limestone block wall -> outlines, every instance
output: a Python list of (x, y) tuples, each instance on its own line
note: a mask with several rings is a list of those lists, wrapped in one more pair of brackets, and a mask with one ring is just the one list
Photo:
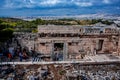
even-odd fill
[(38, 49), (39, 52), (43, 54), (50, 54), (51, 52), (51, 44), (47, 43), (49, 44), (45, 43), (47, 44), (43, 43), (45, 44), (39, 44)]
[[(117, 51), (117, 45), (115, 45), (114, 41), (110, 40), (108, 39), (110, 38), (80, 38), (80, 40), (76, 41), (75, 40), (72, 42), (68, 42), (67, 39), (65, 43), (69, 44), (68, 45), (66, 50), (67, 50), (68, 57), (70, 55), (80, 54), (79, 50), (80, 52), (80, 50), (84, 50), (85, 53), (88, 54), (87, 51), (89, 51), (89, 54), (93, 54), (94, 53), (94, 49), (98, 49), (97, 48), (99, 45), (99, 41), (102, 40), (103, 40), (102, 49), (101, 49), (98, 51), (96, 52), (101, 53), (112, 53)], [(43, 44), (40, 43), (38, 47), (38, 51), (41, 53), (47, 54), (51, 54), (52, 50), (52, 47), (54, 46), (50, 45), (54, 43), (49, 43), (51, 42), (47, 43), (41, 43)], [(120, 52), (119, 48), (120, 50), (120, 40), (118, 43), (118, 48), (119, 52)]]
[(95, 47), (94, 42), (97, 42), (92, 40), (95, 40), (91, 38), (83, 38), (80, 44), (79, 42), (79, 45), (83, 47), (84, 50), (87, 50), (89, 47), (89, 49), (93, 49)]
[(69, 58), (74, 58), (75, 60), (76, 56), (80, 55), (79, 54), (79, 50), (80, 46), (78, 44), (74, 44), (72, 45), (68, 45), (68, 58), (71, 59)]
[(27, 47), (29, 51), (30, 50), (35, 48), (35, 42), (32, 40), (27, 40), (23, 39), (18, 43), (20, 43), (22, 47)]
[(104, 39), (103, 46), (103, 50), (102, 48), (103, 53), (111, 53), (115, 51), (116, 49), (116, 45), (114, 45), (112, 41), (109, 41), (109, 39)]
[[(83, 50), (87, 52), (89, 49), (90, 53), (94, 53), (94, 49), (97, 49), (98, 45), (99, 47), (99, 42), (98, 44), (99, 40), (103, 40), (102, 49), (97, 52), (100, 53), (110, 53), (118, 51), (117, 50), (117, 45), (114, 44), (114, 41), (111, 41), (107, 38), (82, 38), (80, 43), (79, 41), (77, 44), (72, 43), (74, 44), (72, 45), (68, 45), (68, 53), (72, 53), (70, 54), (75, 53), (79, 53), (79, 50), (83, 49)], [(119, 42), (119, 50), (120, 48), (120, 40)]]
[(68, 53), (70, 54), (75, 53), (79, 53), (80, 46), (77, 44), (75, 45), (68, 45)]
[(118, 44), (117, 53), (119, 54), (116, 54), (120, 56), (120, 36), (119, 38)]
[(84, 52), (86, 55), (88, 50), (89, 52), (89, 54), (93, 54), (94, 50), (94, 49), (96, 46), (96, 40), (95, 40), (92, 38), (82, 38), (79, 43), (78, 41), (77, 43), (75, 42), (72, 43), (72, 41), (70, 45), (68, 42), (68, 56), (74, 55), (72, 56), (76, 57), (74, 56), (78, 56), (82, 53), (79, 51), (83, 51), (82, 54)]

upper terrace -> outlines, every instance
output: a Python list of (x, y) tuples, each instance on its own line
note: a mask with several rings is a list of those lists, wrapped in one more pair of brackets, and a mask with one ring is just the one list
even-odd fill
[(107, 35), (112, 35), (119, 34), (120, 30), (116, 25), (106, 25), (102, 26), (104, 25), (100, 26), (101, 25), (97, 26), (99, 25), (88, 26), (74, 25), (63, 25), (65, 26), (61, 25), (56, 25), (58, 26), (54, 25), (39, 25), (38, 28), (38, 32), (42, 38), (43, 35), (43, 37), (48, 36), (52, 36), (52, 34), (56, 34), (57, 37), (58, 35), (58, 37), (63, 34), (66, 34), (66, 37), (71, 35), (68, 34), (76, 34), (76, 36), (79, 35), (98, 35), (102, 34)]

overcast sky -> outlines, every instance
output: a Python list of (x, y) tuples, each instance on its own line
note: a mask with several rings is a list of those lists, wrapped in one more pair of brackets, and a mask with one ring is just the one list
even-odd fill
[(120, 14), (120, 0), (0, 0), (0, 16), (58, 16), (73, 15), (90, 14), (105, 14), (103, 13), (112, 14)]

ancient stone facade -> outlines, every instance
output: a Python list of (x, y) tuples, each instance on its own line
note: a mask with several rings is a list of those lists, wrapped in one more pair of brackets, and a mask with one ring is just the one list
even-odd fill
[(111, 54), (120, 55), (120, 35), (119, 37), (120, 31), (119, 31), (120, 29), (115, 25), (104, 25), (100, 26), (95, 25), (89, 26), (71, 25), (39, 25), (38, 28), (38, 33), (34, 34), (30, 33), (21, 33), (17, 35), (16, 35), (19, 42), (22, 46), (28, 47), (29, 50), (33, 49), (37, 52), (44, 55), (51, 56), (49, 57), (53, 60), (63, 60), (76, 59), (80, 59), (84, 57), (86, 55), (104, 54)]
[(55, 54), (56, 55), (60, 57), (62, 57), (58, 60), (74, 59), (78, 59), (82, 58), (82, 55), (93, 55), (103, 53), (114, 53), (118, 54), (120, 50), (119, 28), (118, 27), (114, 25), (107, 26), (88, 26), (70, 25), (71, 26), (65, 25), (66, 26), (60, 25), (39, 25), (38, 28), (38, 37), (36, 50), (43, 54), (50, 55), (53, 59)]

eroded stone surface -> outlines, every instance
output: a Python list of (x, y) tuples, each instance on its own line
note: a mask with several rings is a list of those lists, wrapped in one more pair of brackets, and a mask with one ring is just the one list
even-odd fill
[(120, 55), (120, 42), (119, 29), (117, 26), (113, 25), (107, 26), (109, 25), (99, 26), (95, 26), (97, 25), (92, 26), (88, 26), (70, 25), (71, 26), (65, 25), (67, 26), (59, 25), (39, 25), (38, 28), (38, 33), (36, 34), (20, 34), (19, 40), (20, 42), (23, 46), (27, 46), (29, 50), (32, 49), (33, 49), (42, 54), (49, 55), (50, 55), (52, 59), (53, 59), (58, 56), (59, 58), (60, 56), (62, 57), (57, 59), (59, 60), (76, 59), (80, 59), (84, 57), (86, 55), (93, 55), (103, 53), (107, 54), (111, 54)]

